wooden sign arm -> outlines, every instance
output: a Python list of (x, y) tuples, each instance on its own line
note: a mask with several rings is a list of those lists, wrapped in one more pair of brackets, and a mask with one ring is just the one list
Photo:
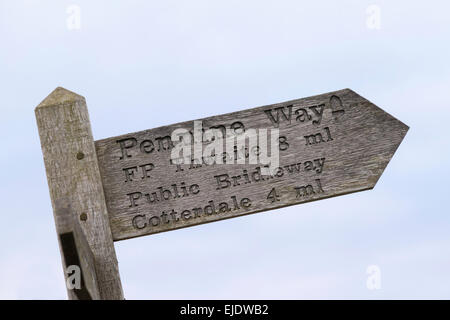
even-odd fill
[[(85, 98), (63, 88), (58, 87), (36, 107), (35, 111), (48, 182), (65, 277), (67, 278), (67, 247), (62, 235), (73, 234), (75, 245), (79, 255), (91, 251), (95, 267), (93, 271), (94, 277), (89, 277), (91, 283), (90, 299), (123, 299), (123, 293), (105, 200), (88, 112)], [(75, 294), (75, 290), (67, 288), (69, 299), (79, 299), (88, 296)], [(87, 256), (78, 258), (86, 263)]]

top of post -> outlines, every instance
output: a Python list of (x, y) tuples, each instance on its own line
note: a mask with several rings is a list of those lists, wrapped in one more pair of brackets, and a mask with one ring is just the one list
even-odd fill
[(35, 109), (36, 110), (40, 108), (46, 107), (53, 106), (69, 102), (81, 101), (80, 100), (84, 101), (85, 99), (84, 97), (66, 89), (61, 87), (58, 87), (50, 93)]

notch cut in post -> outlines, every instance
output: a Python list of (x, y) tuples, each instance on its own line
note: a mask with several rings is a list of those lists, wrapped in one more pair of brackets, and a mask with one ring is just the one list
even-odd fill
[(73, 292), (78, 300), (96, 300), (100, 299), (98, 284), (95, 267), (95, 260), (92, 251), (80, 226), (77, 220), (73, 218), (70, 208), (60, 208), (58, 214), (65, 214), (67, 218), (74, 221), (68, 223), (70, 223), (72, 230), (58, 235), (63, 255), (63, 259), (65, 263), (64, 266), (68, 277), (70, 272), (70, 276), (66, 281), (66, 285), (69, 289), (69, 283), (72, 290), (71, 295)]

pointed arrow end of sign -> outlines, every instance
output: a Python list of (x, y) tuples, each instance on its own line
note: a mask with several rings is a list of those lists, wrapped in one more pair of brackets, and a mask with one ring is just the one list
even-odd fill
[(364, 153), (361, 157), (359, 162), (358, 167), (365, 172), (368, 179), (367, 184), (367, 189), (373, 189), (390, 161), (409, 130), (407, 125), (350, 89), (345, 89), (349, 98), (359, 102), (357, 108), (367, 116), (363, 125), (369, 148), (365, 148)]
[(386, 148), (386, 153), (380, 153), (380, 159), (384, 158), (384, 161), (380, 160), (378, 168), (374, 170), (376, 173), (374, 177), (373, 182), (372, 188), (374, 188), (384, 171), (394, 155), (407, 133), (409, 129), (409, 127), (397, 119), (392, 116), (392, 120), (398, 122), (396, 128), (390, 132), (391, 135), (390, 140), (391, 144)]
[(81, 101), (85, 101), (84, 97), (66, 89), (61, 87), (58, 87), (50, 93), (36, 108), (35, 110), (46, 107), (58, 105), (65, 103), (72, 102)]

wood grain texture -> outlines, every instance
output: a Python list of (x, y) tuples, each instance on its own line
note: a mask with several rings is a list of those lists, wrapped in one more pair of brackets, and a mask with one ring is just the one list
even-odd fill
[[(201, 120), (204, 128), (219, 126), (250, 129), (279, 129), (279, 134), (290, 145), (284, 150), (280, 150), (279, 169), (272, 177), (258, 175), (259, 164), (215, 164), (192, 168), (188, 165), (178, 167), (170, 162), (171, 150), (164, 143), (164, 137), (170, 136), (175, 128), (186, 128), (192, 131), (193, 125), (191, 121), (96, 141), (95, 145), (108, 209), (113, 239), (119, 240), (186, 227), (331, 197), (373, 188), (408, 130), (407, 126), (351, 90), (346, 89), (320, 95), (241, 111), (207, 118)], [(183, 185), (188, 192), (180, 195)]]
[[(73, 219), (84, 219), (79, 222), (94, 257), (98, 288), (101, 299), (123, 299), (123, 294), (114, 247), (97, 160), (85, 98), (60, 87), (54, 91), (36, 107), (35, 111), (50, 193), (54, 214), (55, 222), (58, 235), (73, 231)], [(60, 247), (64, 270), (66, 270), (66, 264), (60, 242)], [(77, 299), (72, 290), (68, 290), (69, 299)]]

